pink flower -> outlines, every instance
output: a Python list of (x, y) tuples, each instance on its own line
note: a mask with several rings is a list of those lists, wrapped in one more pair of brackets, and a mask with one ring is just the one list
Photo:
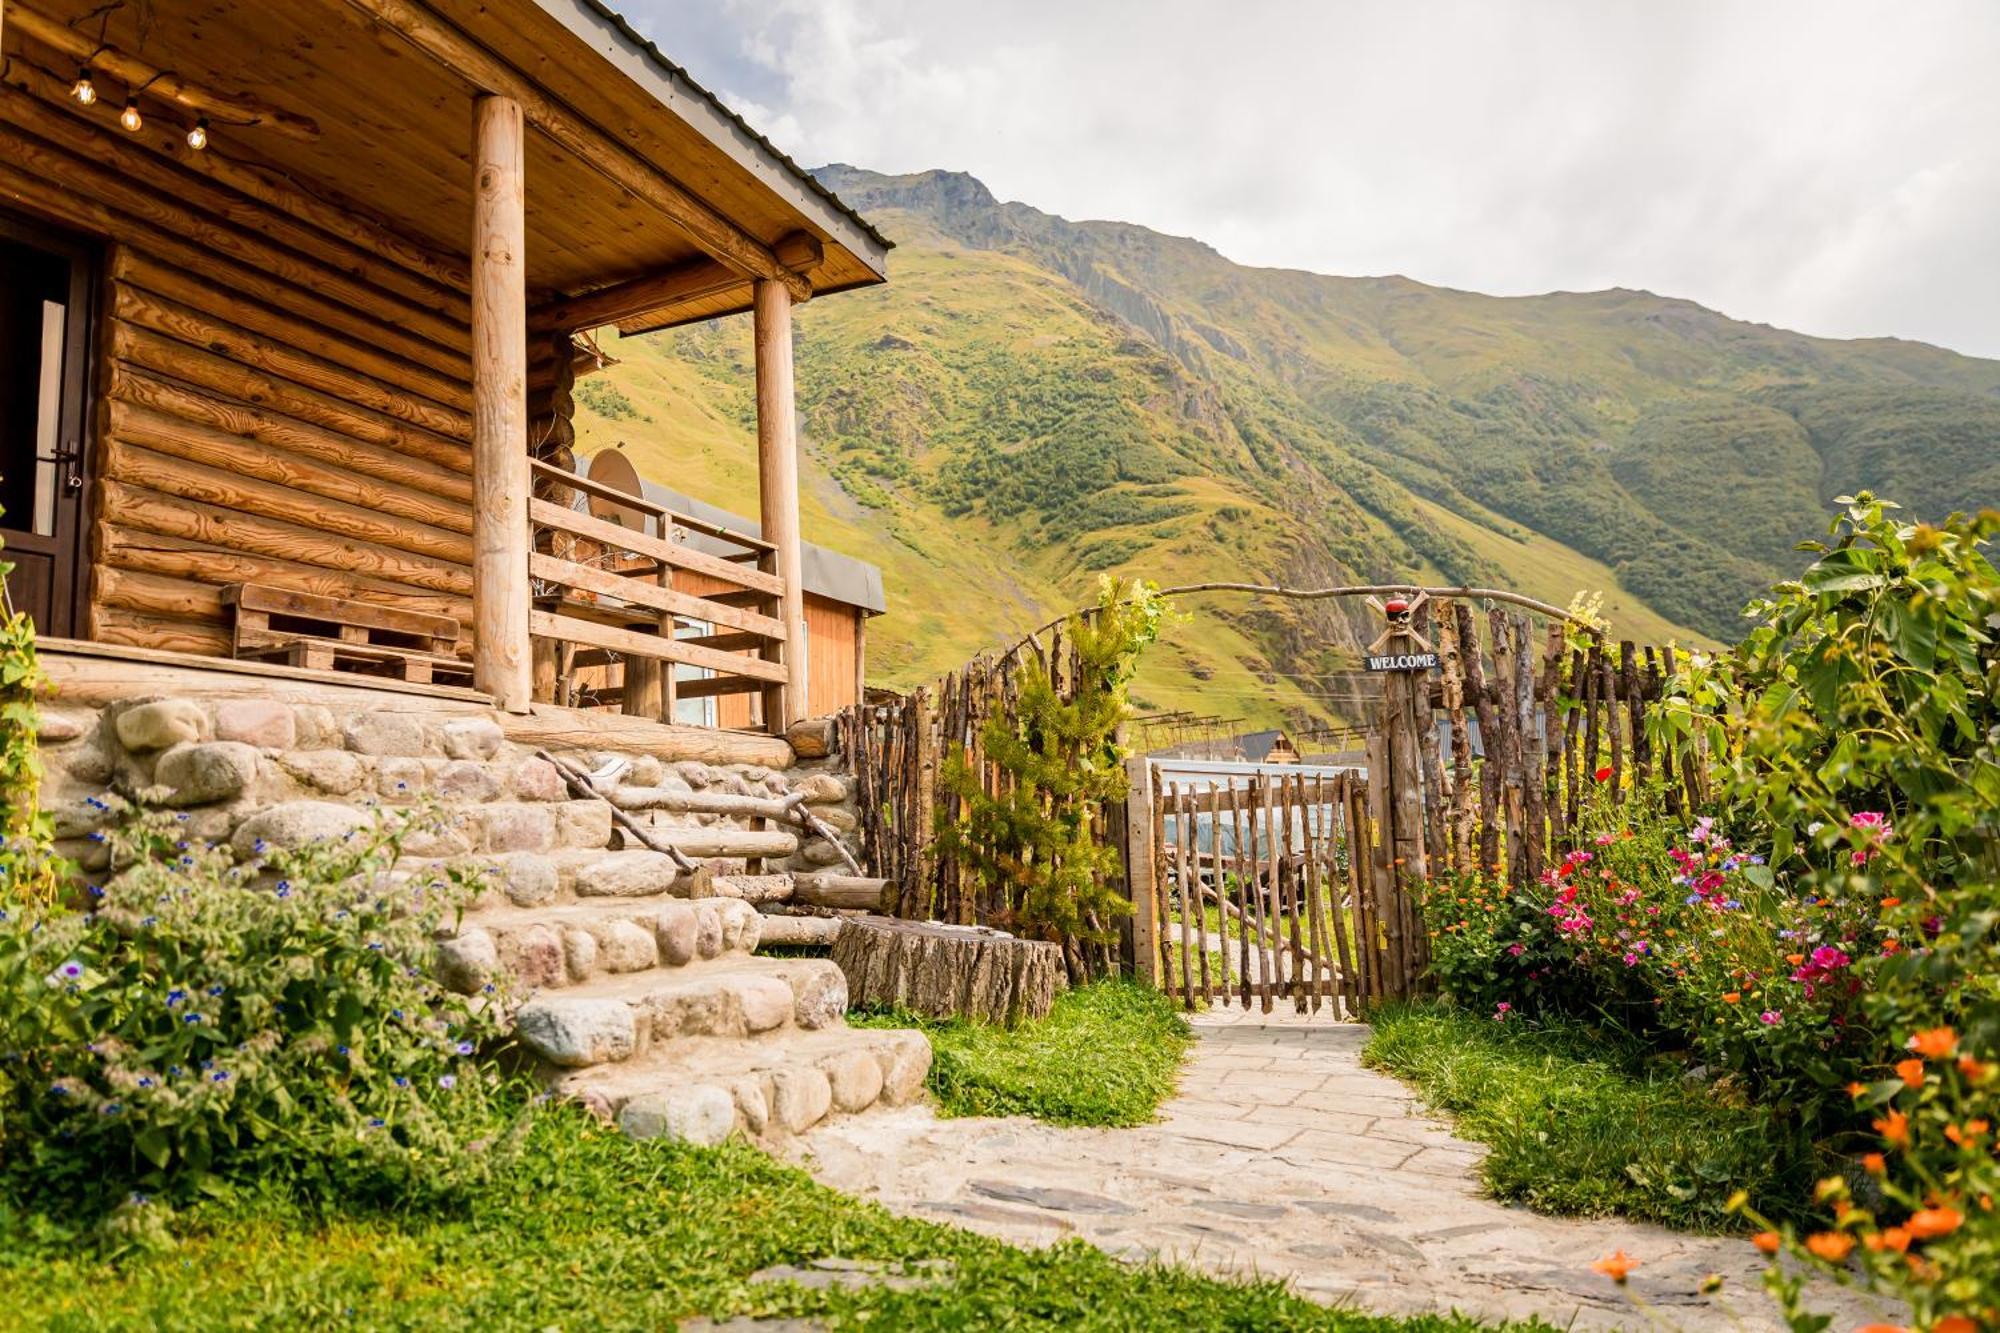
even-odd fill
[(1525, 951), (1525, 946), (1518, 942), (1509, 946), (1507, 951), (1510, 956), (1517, 957), (1521, 956)]
[(1768, 1026), (1774, 1026), (1782, 1023), (1782, 1012), (1774, 1010), (1766, 1010), (1759, 1014), (1759, 1021)]
[(1511, 1003), (1503, 1001), (1497, 1003), (1493, 1017), (1495, 1021), (1504, 1021), (1512, 1009)]

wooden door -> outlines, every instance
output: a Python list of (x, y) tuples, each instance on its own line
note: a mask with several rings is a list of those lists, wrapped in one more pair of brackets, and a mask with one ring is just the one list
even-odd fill
[(5, 583), (10, 608), (27, 612), (42, 635), (76, 637), (84, 631), (87, 590), (84, 534), (88, 480), (85, 444), (96, 253), (91, 245), (74, 237), (0, 214), (0, 544), (0, 558), (14, 566)]

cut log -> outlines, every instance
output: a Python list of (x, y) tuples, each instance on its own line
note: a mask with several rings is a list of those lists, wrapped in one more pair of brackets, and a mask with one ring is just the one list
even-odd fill
[(787, 737), (797, 755), (802, 759), (825, 757), (830, 751), (833, 739), (834, 719), (829, 717), (820, 717), (801, 720), (792, 724), (787, 731)]
[(1060, 947), (1052, 943), (1025, 940), (985, 927), (915, 922), (872, 916), (842, 920), (831, 954), (846, 978), (852, 1006), (888, 1006), (938, 1018), (958, 1017), (1010, 1026), (1047, 1015), (1064, 971)]
[(886, 913), (897, 900), (897, 884), (886, 879), (824, 873), (824, 874), (794, 876), (793, 901), (811, 906), (838, 909), (859, 909)]

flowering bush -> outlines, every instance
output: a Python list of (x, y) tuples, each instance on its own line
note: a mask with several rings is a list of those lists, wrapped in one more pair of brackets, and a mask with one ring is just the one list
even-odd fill
[(1421, 906), (1430, 942), (1430, 972), (1446, 996), (1467, 1009), (1502, 1019), (1586, 1010), (1567, 948), (1557, 938), (1545, 914), (1545, 900), (1533, 894), (1516, 894), (1504, 879), (1478, 875), (1434, 882), (1421, 889)]
[(366, 833), (239, 867), (225, 849), (190, 845), (173, 816), (139, 816), (112, 837), (116, 865), (130, 867), (91, 893), (92, 912), (10, 907), (0, 923), (0, 1160), (11, 1175), (107, 1202), (132, 1190), (178, 1198), (254, 1172), (313, 1176), (321, 1185), (397, 1192), (452, 1188), (482, 1174), (489, 1155), (463, 1149), (457, 1130), (485, 1119), (494, 1073), (475, 1056), (497, 1033), (498, 1006), (445, 994), (427, 978), (434, 930), (461, 903), (467, 886), (445, 877), (398, 882), (390, 872), (402, 834), (387, 821)]

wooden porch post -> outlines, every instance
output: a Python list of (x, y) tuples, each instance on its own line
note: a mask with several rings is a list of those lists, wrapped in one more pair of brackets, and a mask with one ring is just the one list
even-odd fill
[(797, 450), (790, 291), (778, 280), (760, 279), (754, 285), (754, 342), (762, 537), (776, 548), (776, 572), (783, 585), (780, 617), (787, 631), (782, 651), (787, 675), (783, 688), (766, 693), (765, 722), (773, 733), (783, 735), (790, 723), (808, 716), (807, 669), (802, 589)]
[(514, 713), (529, 711), (533, 690), (530, 634), (527, 419), (527, 336), (525, 280), (524, 119), (519, 102), (489, 94), (477, 97), (474, 108), (474, 207), (471, 252), (471, 317), (474, 424), (472, 453), (473, 523), (474, 678), (476, 687), (492, 696), (495, 706)]

